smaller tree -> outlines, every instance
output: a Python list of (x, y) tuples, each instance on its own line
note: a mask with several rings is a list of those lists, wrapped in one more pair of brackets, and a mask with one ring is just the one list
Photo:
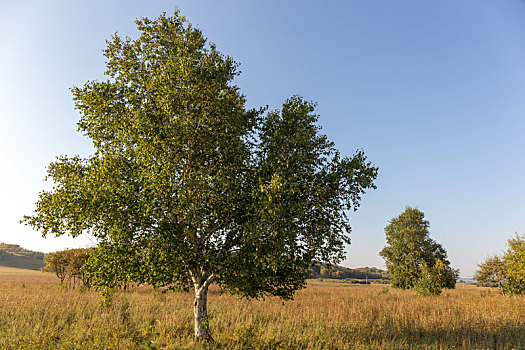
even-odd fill
[(91, 284), (90, 278), (86, 272), (84, 267), (93, 249), (86, 248), (70, 249), (69, 251), (68, 258), (69, 258), (67, 270), (68, 275), (70, 280), (72, 279), (73, 287), (75, 287), (77, 283), (82, 283), (83, 286), (90, 288)]
[[(442, 245), (429, 238), (429, 222), (424, 219), (424, 213), (415, 208), (407, 207), (404, 212), (397, 217), (392, 219), (385, 229), (387, 245), (379, 254), (385, 259), (392, 286), (396, 288), (407, 289), (418, 286), (419, 290), (426, 290), (431, 292), (424, 292), (419, 294), (439, 294), (441, 288), (454, 288), (460, 271), (451, 268), (448, 260), (446, 251)], [(439, 292), (435, 292), (438, 288)]]
[(525, 294), (525, 236), (520, 237), (517, 233), (515, 238), (510, 238), (507, 242), (509, 248), (508, 248), (503, 257), (505, 273), (506, 273), (506, 280), (503, 287), (504, 291), (513, 294)]
[(78, 248), (76, 249), (68, 249), (51, 253), (45, 254), (44, 259), (45, 266), (42, 269), (42, 271), (55, 273), (62, 285), (66, 280), (69, 285), (73, 284), (74, 288), (77, 283), (81, 283), (85, 287), (90, 287), (91, 283), (90, 278), (85, 268), (84, 268), (89, 257), (93, 250), (92, 248)]
[(503, 259), (496, 255), (492, 257), (488, 257), (483, 263), (478, 264), (478, 269), (475, 274), (474, 277), (478, 286), (489, 287), (495, 287), (502, 288), (507, 278), (505, 270), (505, 264)]
[(66, 249), (62, 251), (59, 251), (45, 254), (44, 259), (45, 264), (43, 268), (42, 266), (42, 271), (47, 272), (54, 272), (59, 279), (62, 285), (67, 276), (69, 260), (67, 256), (68, 253)]

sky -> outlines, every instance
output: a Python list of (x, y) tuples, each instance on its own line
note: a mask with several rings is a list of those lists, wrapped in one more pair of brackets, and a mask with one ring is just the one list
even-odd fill
[(422, 1), (418, 0), (278, 1), (60, 1), (0, 0), (0, 242), (19, 244), (28, 249), (48, 252), (66, 248), (91, 246), (97, 243), (89, 237), (42, 237), (40, 233), (18, 222), (24, 215), (31, 214), (40, 191), (50, 188), (51, 184), (44, 181), (47, 165), (60, 155), (89, 155), (92, 151), (91, 141), (75, 130), (79, 115), (74, 108), (69, 88), (82, 85), (89, 80), (104, 80), (105, 63), (102, 53), (107, 39), (116, 32), (122, 36), (138, 37), (134, 19), (142, 17), (154, 18), (163, 12), (171, 15), (176, 7), (222, 52), (239, 62), (242, 73), (234, 82), (245, 93), (249, 107), (266, 106), (276, 110), (287, 97), (297, 94), (316, 102), (322, 130), (345, 156), (360, 148), (379, 169), (377, 189), (364, 195), (359, 210), (350, 214), (352, 244), (347, 247), (347, 259), (341, 264), (350, 267), (372, 266), (385, 267), (378, 253), (385, 245), (384, 227), (407, 206), (418, 207), (430, 222), (430, 236), (446, 248), (452, 267), (459, 268), (461, 277), (472, 276), (479, 262), (506, 249), (506, 241), (516, 233), (525, 234), (525, 137), (525, 1), (462, 0)]

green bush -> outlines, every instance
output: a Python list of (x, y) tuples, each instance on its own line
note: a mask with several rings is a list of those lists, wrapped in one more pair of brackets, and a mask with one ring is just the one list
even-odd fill
[(507, 278), (502, 284), (502, 288), (503, 294), (511, 294), (524, 295), (525, 293), (525, 281), (511, 278)]
[(421, 274), (420, 278), (418, 278), (414, 284), (414, 289), (418, 295), (425, 296), (433, 295), (437, 295), (441, 294), (442, 288), (439, 283), (436, 277), (428, 268), (424, 267)]

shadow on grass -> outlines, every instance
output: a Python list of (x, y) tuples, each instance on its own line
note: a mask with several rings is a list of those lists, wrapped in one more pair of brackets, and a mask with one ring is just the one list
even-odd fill
[(218, 342), (211, 344), (200, 344), (202, 349), (476, 349), (486, 350), (491, 349), (525, 349), (525, 324), (516, 324), (508, 323), (502, 325), (497, 329), (488, 331), (473, 327), (457, 329), (440, 329), (428, 330), (418, 329), (409, 325), (395, 332), (379, 334), (379, 332), (362, 328), (358, 331), (340, 329), (336, 332), (329, 332), (322, 338), (315, 338), (306, 333), (298, 334), (278, 338), (268, 339), (259, 335), (253, 328), (237, 331), (235, 337), (217, 337)]
[[(451, 325), (450, 328), (424, 329), (409, 325), (397, 331), (386, 334), (374, 334), (368, 337), (361, 332), (362, 337), (360, 342), (371, 344), (404, 344), (416, 349), (450, 349), (448, 348), (459, 349), (525, 349), (525, 320), (524, 323), (505, 323), (492, 330), (486, 330), (479, 327), (463, 327), (455, 329)], [(356, 342), (357, 339), (356, 335), (349, 335), (348, 339), (349, 343)], [(363, 338), (368, 340), (363, 342)]]

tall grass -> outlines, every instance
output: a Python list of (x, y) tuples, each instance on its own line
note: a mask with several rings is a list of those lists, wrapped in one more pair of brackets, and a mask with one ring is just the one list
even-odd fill
[(97, 293), (92, 291), (65, 289), (57, 286), (57, 279), (49, 276), (0, 275), (0, 349), (181, 349), (204, 348), (231, 349), (487, 349), (525, 349), (525, 299), (521, 297), (506, 297), (491, 289), (470, 287), (447, 291), (437, 297), (418, 297), (411, 291), (401, 291), (382, 286), (356, 286), (315, 282), (298, 293), (293, 301), (283, 302), (275, 298), (269, 298), (264, 301), (247, 301), (220, 294), (217, 288), (212, 289), (209, 298), (209, 313), (215, 344), (193, 343), (192, 306), (192, 295), (182, 293), (162, 294), (147, 288), (115, 293), (110, 306), (103, 306)]

